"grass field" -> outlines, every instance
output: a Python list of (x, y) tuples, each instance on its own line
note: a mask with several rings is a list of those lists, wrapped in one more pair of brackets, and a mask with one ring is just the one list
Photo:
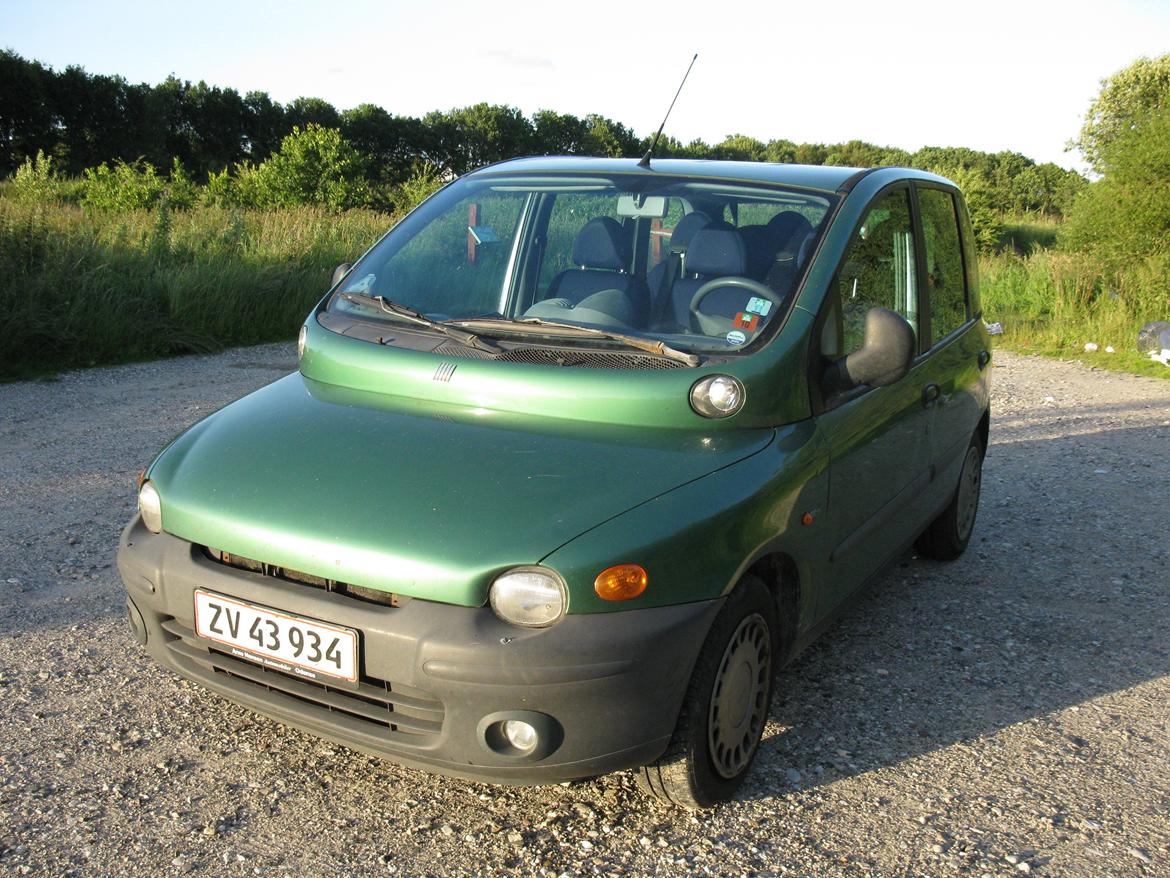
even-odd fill
[[(1152, 258), (1132, 263), (1121, 276), (1109, 277), (1093, 261), (1084, 256), (1052, 249), (1058, 227), (1052, 220), (1025, 217), (1005, 223), (1005, 246), (1001, 252), (982, 256), (980, 263), (981, 290), (986, 321), (1003, 323), (1005, 332), (996, 343), (1017, 351), (1074, 359), (1099, 367), (1170, 378), (1170, 369), (1137, 352), (1135, 346), (1137, 332), (1143, 324), (1156, 320), (1170, 320), (1170, 257)], [(1087, 342), (1099, 346), (1096, 352), (1085, 352)], [(1106, 353), (1106, 347), (1114, 347), (1115, 353)]]
[(0, 199), (0, 378), (36, 376), (60, 369), (151, 358), (291, 338), (314, 303), (326, 291), (333, 266), (361, 254), (390, 226), (391, 218), (366, 210), (335, 215), (308, 208), (261, 212), (201, 208), (188, 211), (139, 211), (114, 214), (89, 214), (76, 207), (29, 205)]
[[(0, 380), (45, 375), (63, 369), (146, 359), (291, 338), (314, 303), (326, 291), (333, 266), (361, 254), (392, 224), (392, 216), (354, 209), (339, 215), (305, 207), (261, 212), (202, 207), (184, 211), (136, 211), (112, 214), (88, 213), (73, 205), (21, 204), (0, 194)], [(1170, 370), (1134, 351), (1135, 334), (1144, 322), (1170, 318), (1170, 257), (1130, 265), (1123, 277), (1108, 279), (1086, 258), (1052, 249), (1058, 227), (1045, 218), (1021, 217), (1005, 222), (1000, 252), (980, 259), (985, 318), (1006, 327), (997, 344), (1016, 350), (1077, 359), (1099, 366), (1170, 378)], [(1095, 354), (1083, 351), (1087, 341), (1100, 346)]]

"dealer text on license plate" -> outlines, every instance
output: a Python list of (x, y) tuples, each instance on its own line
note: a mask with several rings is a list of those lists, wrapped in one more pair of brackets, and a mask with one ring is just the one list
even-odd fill
[(357, 631), (289, 614), (199, 589), (194, 592), (196, 634), (226, 646), (232, 655), (309, 679), (316, 679), (321, 675), (357, 682)]

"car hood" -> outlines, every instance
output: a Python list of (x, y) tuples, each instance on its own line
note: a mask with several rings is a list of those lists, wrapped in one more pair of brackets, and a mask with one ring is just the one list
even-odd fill
[(176, 439), (153, 463), (148, 475), (161, 494), (164, 530), (189, 541), (316, 576), (408, 595), (470, 606), (483, 605), (492, 578), (508, 566), (534, 564), (576, 536), (641, 503), (762, 450), (775, 435), (772, 429), (714, 430), (649, 429), (542, 418), (407, 399), (322, 384), (296, 372), (216, 412)]

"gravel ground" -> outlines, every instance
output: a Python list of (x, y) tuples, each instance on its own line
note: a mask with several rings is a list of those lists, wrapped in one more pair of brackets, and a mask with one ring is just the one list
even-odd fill
[(290, 345), (67, 374), (55, 381), (0, 385), (0, 873), (44, 875), (462, 875), (515, 874), (1167, 876), (1170, 868), (1170, 383), (1003, 353), (996, 358), (992, 438), (976, 535), (966, 557), (948, 566), (904, 557), (823, 639), (783, 672), (755, 772), (735, 803), (695, 817), (642, 799), (628, 774), (578, 784), (516, 790), (448, 780), (383, 763), (281, 726), (186, 683), (150, 662), (129, 636), (113, 555), (120, 529), (131, 513), (134, 475), (164, 442), (198, 417), (293, 368)]

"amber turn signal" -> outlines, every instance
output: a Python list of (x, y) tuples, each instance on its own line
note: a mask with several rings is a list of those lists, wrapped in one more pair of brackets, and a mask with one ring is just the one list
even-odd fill
[(621, 564), (606, 569), (595, 578), (594, 588), (598, 596), (607, 601), (626, 601), (637, 597), (645, 591), (648, 580), (646, 570), (637, 564)]

